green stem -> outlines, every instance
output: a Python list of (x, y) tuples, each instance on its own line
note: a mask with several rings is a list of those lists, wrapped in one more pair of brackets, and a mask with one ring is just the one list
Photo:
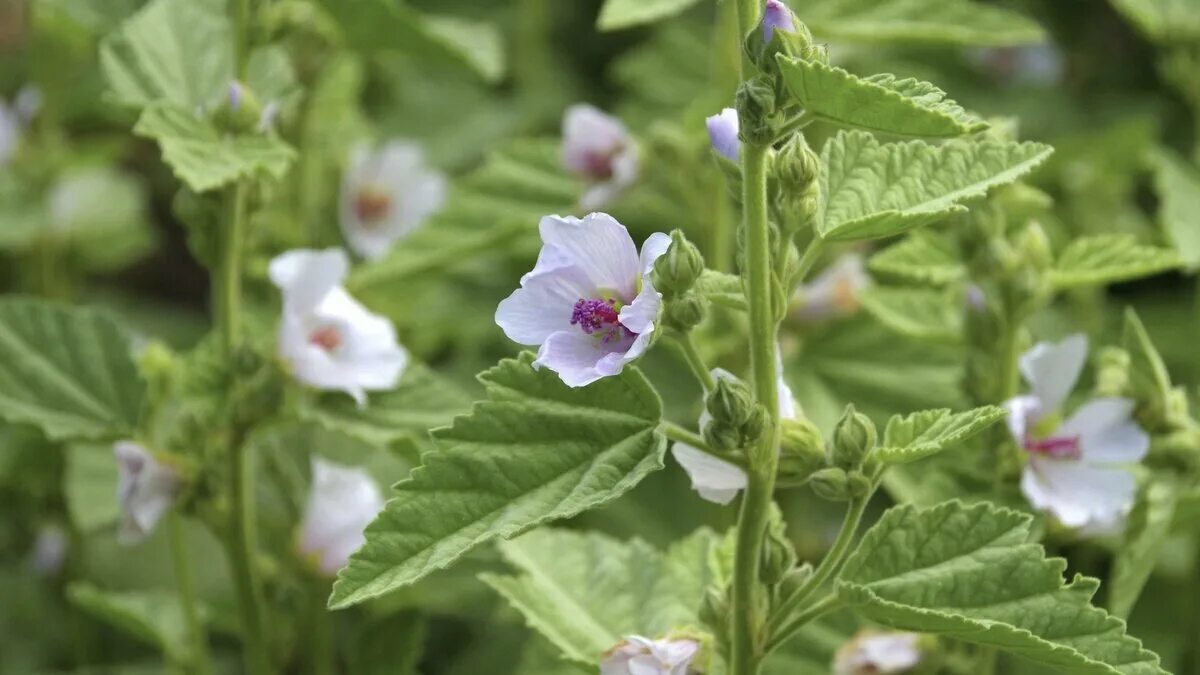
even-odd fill
[(671, 441), (688, 445), (709, 454), (718, 459), (735, 465), (743, 469), (747, 469), (747, 464), (744, 458), (718, 452), (709, 445), (701, 435), (669, 421), (665, 421), (659, 426), (664, 435)]
[(216, 301), (222, 345), (227, 355), (232, 353), (237, 344), (239, 336), (242, 262), (242, 255), (248, 195), (248, 187), (244, 181), (239, 181), (234, 187), (229, 200), (229, 214), (227, 220), (227, 229), (224, 234), (215, 291), (217, 297)]
[(787, 280), (792, 284), (798, 284), (806, 277), (819, 258), (824, 249), (824, 240), (814, 232), (814, 236), (805, 249), (798, 263), (794, 273), (795, 278)]
[(671, 335), (672, 340), (684, 357), (697, 380), (706, 391), (711, 391), (715, 386), (715, 381), (703, 358), (697, 349), (689, 332), (673, 331)]
[(335, 671), (332, 624), (330, 611), (327, 606), (328, 589), (326, 584), (314, 584), (313, 602), (311, 603), (312, 613), (312, 633), (310, 641), (311, 649), (311, 671), (313, 675), (332, 675)]
[(235, 62), (235, 71), (237, 79), (244, 81), (247, 75), (250, 49), (250, 38), (249, 40), (251, 10), (250, 5), (250, 0), (230, 0), (232, 5), (231, 10), (234, 28)]
[(832, 546), (810, 578), (778, 606), (770, 623), (772, 635), (778, 635), (783, 629), (780, 624), (788, 621), (790, 615), (803, 605), (812, 594), (837, 573), (845, 559), (854, 540), (870, 497), (869, 493), (865, 496), (851, 501), (840, 530)]
[(238, 599), (241, 616), (245, 669), (247, 675), (268, 675), (272, 673), (264, 622), (264, 601), (255, 558), (256, 541), (254, 488), (249, 454), (240, 437), (234, 439), (229, 448), (231, 515), (227, 544), (233, 579)]
[(553, 51), (547, 37), (554, 35), (550, 3), (546, 0), (519, 0), (517, 7), (518, 22), (517, 29), (519, 39), (516, 44), (514, 71), (516, 83), (521, 89), (521, 95), (527, 97), (536, 96), (551, 84), (551, 72), (548, 67), (554, 60)]
[(199, 617), (194, 580), (191, 570), (183, 529), (183, 517), (177, 513), (169, 515), (169, 531), (177, 591), (187, 631), (192, 643), (191, 670), (197, 675), (206, 675), (212, 672), (205, 631)]
[(777, 371), (775, 355), (777, 320), (773, 309), (771, 278), (772, 263), (767, 216), (767, 155), (769, 147), (745, 142), (742, 149), (743, 171), (743, 210), (746, 268), (743, 273), (746, 277), (750, 328), (750, 354), (756, 400), (767, 411), (768, 425), (755, 447), (749, 449), (748, 483), (742, 500), (738, 523), (732, 595), (731, 675), (754, 675), (758, 673), (762, 654), (765, 600), (759, 577), (762, 550), (777, 469), (779, 436)]
[(831, 593), (807, 608), (775, 633), (766, 646), (764, 653), (769, 654), (787, 641), (809, 623), (818, 618), (841, 607), (841, 601), (836, 594)]

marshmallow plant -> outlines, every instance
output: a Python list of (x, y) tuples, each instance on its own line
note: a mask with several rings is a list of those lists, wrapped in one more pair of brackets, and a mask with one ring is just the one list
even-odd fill
[(424, 153), (418, 144), (394, 139), (376, 150), (361, 144), (352, 151), (344, 174), (341, 192), (340, 218), (343, 235), (351, 249), (360, 256), (369, 260), (381, 258), (402, 240), (411, 234), (441, 209), (446, 200), (447, 188), (446, 178), (439, 172), (429, 167)]
[(584, 210), (597, 210), (614, 200), (637, 181), (640, 163), (638, 148), (634, 139), (620, 120), (589, 104), (576, 104), (566, 110), (562, 124), (561, 160), (565, 168), (585, 181), (589, 186), (579, 199), (578, 206)]

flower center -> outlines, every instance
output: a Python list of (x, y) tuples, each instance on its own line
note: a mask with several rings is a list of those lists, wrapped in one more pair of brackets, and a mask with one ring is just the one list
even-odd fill
[(1075, 437), (1050, 437), (1042, 439), (1026, 439), (1024, 446), (1027, 451), (1033, 454), (1040, 454), (1055, 459), (1080, 459), (1081, 453), (1079, 438)]
[(385, 218), (392, 208), (392, 198), (388, 192), (376, 186), (364, 186), (358, 191), (354, 204), (355, 215), (365, 224), (371, 225), (377, 223)]
[(338, 348), (342, 343), (342, 336), (334, 326), (324, 326), (312, 332), (309, 337), (309, 342), (327, 352), (331, 352)]
[(571, 325), (578, 325), (583, 332), (596, 338), (603, 343), (607, 343), (618, 340), (624, 337), (630, 337), (635, 334), (619, 322), (619, 308), (616, 299), (580, 299), (575, 303), (570, 321)]
[(613, 164), (616, 156), (623, 149), (619, 145), (605, 152), (595, 150), (586, 152), (583, 157), (584, 173), (590, 178), (598, 181), (611, 179), (614, 173)]
[(834, 301), (834, 306), (842, 313), (851, 313), (856, 311), (859, 306), (859, 302), (857, 290), (854, 281), (848, 278), (837, 279), (834, 285), (832, 296)]

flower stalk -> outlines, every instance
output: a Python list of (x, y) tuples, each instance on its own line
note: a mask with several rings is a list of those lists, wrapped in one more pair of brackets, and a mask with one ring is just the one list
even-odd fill
[(184, 620), (192, 644), (191, 655), (191, 672), (197, 675), (209, 675), (212, 671), (208, 652), (207, 639), (204, 628), (200, 620), (196, 599), (195, 586), (183, 533), (183, 517), (176, 513), (171, 515), (168, 523), (175, 576), (175, 581)]

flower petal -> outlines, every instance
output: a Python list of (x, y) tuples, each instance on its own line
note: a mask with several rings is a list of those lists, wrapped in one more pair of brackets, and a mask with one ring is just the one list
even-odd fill
[(316, 306), (326, 294), (344, 280), (349, 270), (349, 260), (344, 250), (336, 247), (323, 250), (299, 249), (286, 252), (272, 259), (269, 266), (269, 276), (273, 283), (281, 290), (285, 304), (299, 310), (305, 310)]
[(1080, 447), (1084, 460), (1091, 462), (1136, 462), (1144, 458), (1149, 449), (1150, 439), (1144, 430), (1132, 420), (1134, 401), (1122, 398), (1101, 398), (1090, 401), (1075, 411), (1054, 434), (1060, 436), (1080, 438)]
[(739, 120), (736, 108), (724, 108), (719, 114), (706, 117), (706, 126), (712, 147), (719, 154), (729, 160), (734, 162), (738, 161), (740, 150), (740, 142), (738, 137), (739, 129)]
[(1040, 399), (1043, 410), (1048, 412), (1060, 407), (1076, 384), (1087, 357), (1088, 343), (1086, 336), (1079, 334), (1074, 334), (1056, 343), (1040, 342), (1020, 357), (1019, 365), (1022, 373), (1036, 396)]
[(579, 173), (586, 174), (593, 170), (593, 155), (610, 155), (629, 143), (629, 134), (625, 126), (616, 118), (589, 104), (577, 104), (568, 107), (564, 114), (562, 133), (562, 161), (569, 170)]
[(1044, 412), (1041, 407), (1041, 400), (1035, 396), (1028, 395), (1015, 397), (1006, 401), (1003, 405), (1007, 412), (1006, 422), (1013, 439), (1019, 443), (1024, 442), (1030, 431)]
[(314, 456), (312, 463), (312, 485), (302, 522), (298, 546), (301, 552), (318, 558), (320, 572), (330, 576), (346, 565), (350, 557), (364, 542), (363, 531), (383, 507), (384, 501), (378, 485), (370, 475), (361, 468), (340, 465)]
[(604, 377), (606, 373), (598, 372), (597, 366), (601, 358), (611, 353), (602, 349), (602, 342), (576, 330), (555, 332), (549, 336), (542, 344), (534, 363), (535, 367), (545, 366), (559, 375), (560, 379), (571, 388), (585, 386)]
[(704, 500), (723, 505), (729, 504), (746, 485), (748, 480), (746, 473), (739, 467), (686, 444), (676, 442), (672, 447), (672, 454), (691, 479), (692, 486)]
[(572, 261), (575, 266), (585, 273), (595, 289), (604, 289), (617, 294), (619, 300), (626, 303), (632, 301), (635, 295), (640, 266), (638, 251), (626, 228), (615, 219), (605, 213), (591, 213), (581, 220), (573, 217), (547, 216), (540, 221), (539, 228), (542, 240)]
[(1132, 506), (1136, 491), (1136, 482), (1133, 474), (1124, 469), (1095, 466), (1080, 461), (1047, 459), (1033, 457), (1023, 472), (1021, 484), (1022, 491), (1034, 507), (1051, 512), (1064, 526), (1075, 528), (1101, 523), (1110, 523), (1122, 517)]
[(497, 306), (495, 321), (510, 340), (525, 345), (541, 345), (553, 332), (579, 330), (570, 324), (574, 305), (578, 300), (588, 298), (598, 293), (584, 273), (554, 247), (545, 246), (534, 269), (522, 278), (521, 286)]

